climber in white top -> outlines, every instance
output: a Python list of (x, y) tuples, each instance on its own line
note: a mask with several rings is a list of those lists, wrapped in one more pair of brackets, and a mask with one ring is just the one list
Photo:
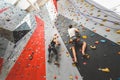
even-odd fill
[(76, 36), (76, 32), (80, 32), (79, 31), (77, 28), (73, 28), (72, 25), (70, 25), (68, 31), (68, 33), (70, 37), (71, 38)]
[(89, 55), (87, 54), (85, 54), (86, 46), (86, 42), (81, 39), (80, 40), (80, 36), (79, 29), (71, 27), (73, 26), (71, 25), (70, 24), (68, 31), (68, 33), (70, 37), (70, 41), (68, 41), (72, 44), (70, 45), (73, 53), (74, 61), (76, 63), (77, 63), (77, 59), (76, 54), (75, 47), (80, 47), (80, 51), (82, 47), (82, 53), (83, 57), (88, 59), (89, 57)]

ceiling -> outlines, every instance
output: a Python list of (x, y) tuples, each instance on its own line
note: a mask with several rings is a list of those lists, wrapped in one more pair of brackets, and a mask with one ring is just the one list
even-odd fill
[(7, 3), (9, 3), (18, 7), (24, 10), (29, 11), (38, 10), (39, 8), (39, 6), (41, 6), (45, 4), (48, 0), (3, 0)]

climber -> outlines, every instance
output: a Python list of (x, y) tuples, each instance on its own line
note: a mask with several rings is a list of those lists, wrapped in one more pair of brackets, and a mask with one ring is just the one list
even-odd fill
[(79, 36), (76, 40), (75, 44), (75, 48), (79, 48), (79, 52), (80, 50), (83, 56), (83, 58), (89, 59), (90, 56), (87, 54), (85, 52), (87, 45), (87, 43), (81, 39), (80, 38)]
[(53, 38), (48, 47), (48, 53), (49, 51), (48, 58), (48, 62), (51, 63), (52, 61), (51, 51), (53, 51), (54, 55), (56, 55), (54, 64), (57, 64), (55, 65), (59, 64), (58, 61), (58, 54), (57, 47), (61, 46), (60, 45), (60, 43), (59, 43), (57, 34), (54, 34)]
[(80, 46), (82, 46), (82, 54), (84, 58), (88, 58), (88, 55), (85, 54), (86, 44), (86, 42), (80, 40), (80, 38), (79, 29), (71, 27), (73, 26), (71, 25), (70, 24), (68, 31), (68, 35), (69, 33), (70, 39), (71, 47), (74, 59), (74, 62), (77, 63), (77, 59), (76, 54), (75, 47), (79, 45)]

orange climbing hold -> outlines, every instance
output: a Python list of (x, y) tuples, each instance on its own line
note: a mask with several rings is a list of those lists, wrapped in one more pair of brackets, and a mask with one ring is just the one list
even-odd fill
[(118, 53), (120, 56), (120, 51)]
[(109, 32), (110, 32), (110, 28), (106, 28), (106, 31)]

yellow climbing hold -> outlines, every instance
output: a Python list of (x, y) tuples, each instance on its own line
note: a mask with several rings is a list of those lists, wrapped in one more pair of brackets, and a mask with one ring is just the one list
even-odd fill
[(86, 39), (88, 37), (85, 35), (81, 37), (84, 39)]
[(71, 79), (72, 80), (73, 78), (72, 74), (71, 76), (70, 74), (69, 79)]
[(104, 24), (100, 24), (100, 26), (104, 26)]
[(120, 44), (120, 41), (116, 42), (119, 44)]
[(66, 56), (69, 57), (69, 52), (66, 52)]
[(84, 2), (84, 0), (81, 0), (81, 2)]
[(116, 33), (119, 34), (120, 34), (120, 30), (117, 30)]
[(92, 49), (96, 49), (96, 46), (90, 45), (91, 50)]
[(104, 72), (108, 72), (106, 73), (110, 72), (109, 68), (100, 68), (97, 70), (100, 70)]
[(114, 25), (120, 25), (118, 22), (114, 22)]
[(105, 22), (108, 20), (106, 19), (101, 20), (104, 22)]

